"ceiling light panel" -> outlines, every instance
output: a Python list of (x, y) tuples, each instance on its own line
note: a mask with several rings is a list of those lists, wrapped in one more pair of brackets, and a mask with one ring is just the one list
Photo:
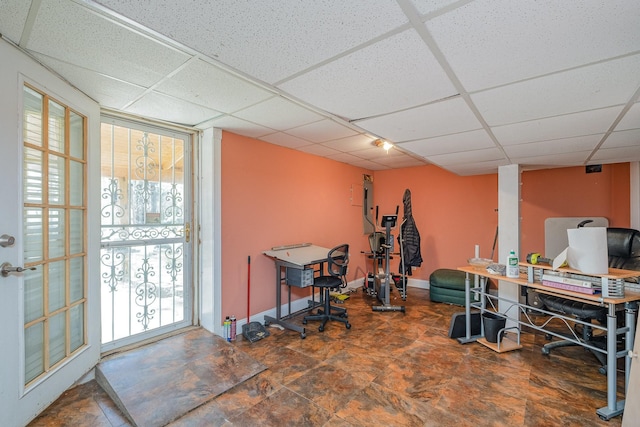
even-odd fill
[(489, 125), (493, 126), (599, 108), (627, 104), (630, 95), (640, 86), (640, 54), (593, 65), (497, 88), (471, 95), (473, 101)]
[(482, 128), (481, 124), (463, 100), (459, 98), (452, 99), (369, 119), (356, 121), (355, 124), (375, 134), (384, 136), (395, 143), (467, 131)]
[(140, 8), (138, 3), (127, 0), (99, 0), (98, 2), (128, 17), (224, 63), (269, 83), (274, 83), (296, 73), (375, 38), (406, 23), (407, 19), (395, 1), (383, 0), (321, 1), (301, 2), (297, 0), (281, 0), (274, 2), (219, 1), (212, 4), (209, 0), (191, 0), (186, 8), (183, 2), (163, 1), (161, 6)]
[(273, 96), (274, 94), (227, 72), (216, 66), (199, 59), (195, 59), (189, 62), (186, 66), (159, 85), (155, 90), (177, 97), (181, 97), (191, 102), (209, 107), (226, 113), (230, 113), (250, 106)]
[(457, 93), (451, 82), (422, 40), (414, 30), (410, 29), (345, 56), (284, 83), (279, 87), (302, 100), (339, 116), (354, 119), (377, 115), (411, 107), (447, 97)]
[(475, 91), (622, 55), (640, 50), (640, 32), (637, 28), (640, 21), (640, 9), (636, 0), (596, 1), (567, 1), (546, 0), (525, 2), (509, 0), (476, 0), (453, 11), (434, 18), (425, 24), (466, 90)]
[(89, 70), (95, 71), (126, 82), (146, 87), (150, 87), (190, 58), (184, 53), (152, 39), (91, 11), (76, 2), (58, 0), (42, 1), (31, 34), (25, 48)]
[(612, 107), (603, 109), (566, 115), (502, 126), (493, 127), (492, 130), (498, 141), (503, 146), (556, 139), (595, 134), (603, 134), (608, 130), (621, 111), (623, 107)]

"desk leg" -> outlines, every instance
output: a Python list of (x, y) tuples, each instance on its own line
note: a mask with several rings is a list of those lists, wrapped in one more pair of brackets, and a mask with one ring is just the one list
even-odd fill
[(629, 386), (631, 366), (631, 357), (629, 357), (629, 352), (633, 350), (635, 340), (636, 326), (636, 320), (638, 308), (638, 302), (630, 302), (625, 304), (625, 324), (627, 327), (625, 338), (625, 354), (626, 352), (625, 361), (625, 397)]
[[(306, 336), (305, 328), (285, 321), (282, 318), (281, 310), (282, 278), (282, 266), (276, 264), (276, 318), (265, 315), (264, 318), (265, 327), (272, 323), (277, 324), (285, 328), (299, 332), (303, 340)], [(290, 287), (289, 288), (289, 314), (291, 309)]]
[(477, 336), (471, 336), (471, 313), (470, 306), (471, 308), (470, 285), (470, 277), (468, 272), (466, 272), (465, 277), (465, 327), (466, 331), (465, 333), (465, 337), (458, 338), (458, 341), (463, 344), (477, 341)]
[(617, 401), (616, 395), (617, 387), (617, 371), (616, 367), (617, 353), (617, 348), (616, 344), (617, 338), (617, 319), (615, 309), (615, 304), (609, 304), (607, 319), (607, 406), (599, 409), (596, 411), (600, 418), (604, 420), (608, 420), (621, 414), (624, 408), (624, 401)]

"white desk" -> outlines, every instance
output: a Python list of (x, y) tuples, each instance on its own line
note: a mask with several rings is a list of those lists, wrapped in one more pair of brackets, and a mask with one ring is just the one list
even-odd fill
[[(321, 270), (326, 261), (330, 248), (307, 244), (308, 245), (297, 247), (284, 247), (281, 249), (264, 251), (263, 254), (273, 259), (275, 263), (276, 271), (276, 317), (265, 316), (265, 325), (272, 323), (280, 325), (288, 329), (294, 330), (300, 333), (302, 338), (306, 337), (305, 328), (285, 321), (291, 317), (291, 287), (304, 287), (311, 286), (314, 266), (319, 265)], [(282, 316), (281, 309), (282, 302), (281, 297), (283, 284), (288, 285), (288, 302), (289, 312), (286, 316)], [(312, 301), (309, 308), (313, 308), (315, 305)]]
[[(478, 308), (482, 312), (486, 310), (486, 298), (501, 300), (510, 303), (524, 314), (529, 310), (546, 314), (572, 322), (581, 323), (575, 318), (554, 313), (514, 301), (490, 295), (486, 293), (483, 286), (471, 289), (470, 275), (476, 275), (482, 278), (491, 278), (506, 281), (517, 285), (536, 289), (538, 291), (608, 308), (606, 328), (595, 325), (591, 327), (605, 330), (607, 335), (607, 346), (605, 350), (594, 347), (575, 339), (569, 339), (577, 344), (607, 354), (607, 406), (597, 409), (597, 413), (600, 418), (607, 420), (621, 414), (624, 408), (624, 400), (617, 400), (617, 371), (616, 367), (618, 358), (625, 357), (625, 385), (628, 386), (631, 360), (627, 353), (632, 350), (635, 333), (635, 322), (640, 294), (626, 289), (624, 297), (609, 297), (598, 294), (591, 295), (548, 287), (536, 281), (536, 270), (543, 270), (551, 267), (521, 263), (519, 265), (527, 268), (527, 274), (516, 278), (489, 274), (484, 267), (465, 266), (457, 269), (466, 272), (465, 291), (466, 336), (458, 340), (462, 343), (474, 342), (483, 336), (484, 328), (479, 336), (471, 336), (470, 311), (471, 307)], [(610, 268), (608, 274), (600, 275), (590, 275), (608, 281), (617, 281), (639, 276), (637, 271), (614, 269)], [(532, 322), (527, 315), (523, 321), (517, 316), (502, 314), (500, 315), (517, 323), (549, 334), (558, 337), (567, 338)], [(625, 326), (618, 329), (616, 311), (618, 306), (623, 306), (625, 311)], [(625, 333), (625, 340), (626, 348), (618, 353), (616, 340), (617, 336)], [(470, 296), (471, 292), (479, 293), (481, 303), (472, 303)], [(559, 269), (571, 273), (581, 273), (567, 268)]]

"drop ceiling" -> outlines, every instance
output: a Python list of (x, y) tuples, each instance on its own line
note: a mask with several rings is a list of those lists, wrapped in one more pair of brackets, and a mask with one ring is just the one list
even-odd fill
[[(371, 170), (380, 170), (434, 164), (460, 175), (494, 173), (501, 165), (520, 164), (524, 170), (555, 167), (640, 161), (640, 7), (637, 0), (463, 0), (196, 0), (186, 1), (164, 0), (0, 0), (0, 34), (100, 103), (106, 109), (198, 128), (214, 127)], [(396, 145), (388, 153), (372, 143), (380, 137)]]

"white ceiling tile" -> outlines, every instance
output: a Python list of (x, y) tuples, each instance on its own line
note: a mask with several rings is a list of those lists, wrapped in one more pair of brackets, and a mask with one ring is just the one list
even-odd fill
[(354, 166), (370, 170), (384, 170), (391, 169), (388, 167), (371, 161), (365, 160), (356, 160), (350, 164), (354, 165)]
[(186, 66), (156, 87), (155, 90), (176, 97), (180, 97), (193, 103), (209, 107), (222, 112), (229, 113), (245, 108), (274, 96), (274, 93), (261, 88), (249, 82), (200, 59), (196, 59), (189, 62)]
[(323, 157), (331, 157), (335, 155), (342, 154), (346, 154), (337, 150), (324, 146), (320, 144), (309, 144), (311, 145), (306, 145), (298, 148), (298, 150), (304, 152), (315, 155)]
[(204, 128), (213, 127), (226, 130), (240, 135), (258, 138), (268, 134), (273, 133), (273, 130), (232, 116), (226, 115), (222, 115), (220, 116), (202, 123), (197, 124), (199, 128)]
[(613, 148), (628, 147), (633, 146), (637, 147), (640, 153), (640, 129), (633, 129), (629, 130), (612, 132), (607, 138), (602, 145), (601, 148), (606, 149)]
[(420, 105), (457, 94), (456, 90), (439, 64), (415, 31), (410, 29), (369, 46), (322, 66), (280, 85), (282, 89), (302, 100), (337, 115), (351, 120), (386, 113)]
[(282, 97), (274, 97), (235, 113), (234, 116), (277, 130), (281, 131), (318, 121), (324, 117)]
[(598, 163), (615, 163), (638, 162), (640, 161), (640, 144), (635, 146), (630, 146), (610, 148), (605, 148), (598, 150), (590, 160), (589, 164)]
[(503, 160), (499, 160), (471, 162), (462, 164), (448, 165), (442, 168), (456, 174), (463, 176), (490, 174), (497, 173), (500, 166), (504, 166), (510, 163), (505, 159)]
[(524, 165), (544, 165), (561, 167), (560, 166), (566, 167), (573, 166), (577, 166), (585, 164), (586, 160), (591, 153), (591, 151), (579, 151), (570, 153), (551, 154), (541, 153), (536, 156), (531, 156), (515, 158), (511, 159), (513, 163)]
[(640, 32), (637, 27), (640, 20), (640, 9), (636, 0), (558, 2), (554, 0), (531, 1), (527, 2), (508, 0), (477, 0), (427, 22), (427, 27), (466, 90), (474, 91), (613, 57), (640, 50)]
[(472, 100), (489, 125), (493, 126), (599, 108), (627, 104), (630, 95), (640, 86), (640, 54), (589, 66), (497, 88), (471, 95)]
[(502, 126), (493, 127), (492, 130), (498, 141), (503, 146), (570, 137), (605, 133), (609, 128), (622, 109), (621, 106), (554, 117)]
[(138, 3), (127, 0), (99, 0), (98, 2), (153, 29), (220, 61), (264, 81), (272, 83), (370, 40), (407, 22), (407, 18), (395, 1), (387, 0), (316, 1), (283, 0), (265, 2), (229, 1), (217, 1), (214, 5), (208, 0), (191, 0), (187, 6), (181, 2), (165, 0), (157, 3), (155, 8), (139, 7)]
[(38, 54), (33, 55), (47, 65), (53, 70), (71, 82), (77, 88), (99, 103), (102, 107), (116, 110), (120, 110), (125, 106), (141, 95), (145, 90), (145, 88), (119, 80), (76, 66), (63, 62)]
[(421, 160), (417, 159), (405, 154), (399, 156), (392, 156), (385, 158), (376, 159), (375, 162), (394, 168), (401, 168), (417, 166), (422, 166), (428, 163), (426, 160)]
[(91, 11), (76, 2), (60, 0), (50, 0), (42, 2), (29, 39), (25, 47), (36, 52), (137, 85), (149, 87), (159, 81), (186, 61), (190, 56), (173, 48), (167, 46)]
[(311, 142), (288, 134), (283, 132), (274, 133), (260, 137), (259, 139), (263, 140), (270, 143), (290, 148), (296, 149), (301, 147), (306, 146), (311, 144)]
[(2, 37), (6, 37), (14, 43), (19, 44), (23, 31), (31, 5), (31, 1), (19, 0), (2, 0), (2, 4), (0, 6), (0, 29), (2, 29)]
[(499, 161), (505, 159), (505, 157), (501, 150), (497, 148), (490, 148), (478, 150), (468, 151), (430, 156), (426, 159), (438, 165), (452, 165), (471, 162), (494, 161)]
[(615, 129), (616, 130), (636, 129), (640, 128), (640, 102), (634, 103), (625, 115), (618, 124)]
[(524, 144), (512, 145), (505, 146), (504, 149), (508, 156), (513, 159), (517, 158), (541, 156), (541, 154), (548, 155), (594, 150), (604, 135), (603, 133), (598, 135), (590, 135), (586, 136), (546, 141), (528, 143)]
[(386, 139), (394, 143), (468, 131), (482, 128), (481, 124), (466, 104), (462, 98), (458, 97), (450, 100), (435, 103), (374, 118), (356, 121), (355, 124), (377, 135), (384, 135)]
[(418, 11), (422, 15), (438, 11), (445, 7), (453, 4), (460, 1), (458, 0), (410, 0), (414, 5)]
[(335, 149), (342, 152), (348, 152), (361, 150), (365, 150), (371, 148), (375, 148), (380, 149), (373, 145), (374, 138), (363, 134), (358, 134), (360, 135), (356, 135), (344, 138), (323, 142), (322, 145)]
[(352, 129), (328, 119), (323, 120), (287, 130), (287, 133), (317, 143), (356, 135), (358, 133)]
[(128, 113), (139, 115), (143, 117), (155, 118), (164, 121), (190, 126), (194, 126), (213, 117), (219, 116), (220, 112), (200, 106), (189, 103), (185, 101), (164, 95), (152, 92), (145, 95), (124, 110)]
[(347, 153), (335, 153), (327, 156), (330, 159), (345, 163), (360, 162), (362, 159)]
[(400, 147), (421, 156), (430, 156), (434, 155), (452, 153), (469, 150), (475, 150), (495, 147), (495, 143), (484, 129), (479, 130), (418, 140), (399, 144)]

